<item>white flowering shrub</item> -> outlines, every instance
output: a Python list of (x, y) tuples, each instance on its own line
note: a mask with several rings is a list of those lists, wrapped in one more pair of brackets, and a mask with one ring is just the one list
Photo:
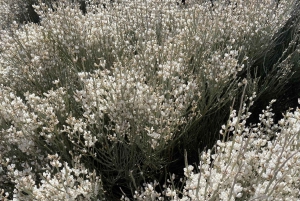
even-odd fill
[[(273, 121), (273, 117), (272, 109), (268, 107), (260, 117), (260, 123), (250, 127), (244, 125), (246, 115), (240, 118), (233, 111), (231, 119), (225, 129), (220, 131), (224, 135), (229, 134), (225, 131), (230, 131), (234, 133), (233, 139), (227, 142), (218, 141), (213, 153), (209, 151), (201, 156), (202, 160), (199, 167), (200, 172), (196, 175), (191, 171), (185, 170), (188, 177), (184, 191), (185, 195), (193, 199), (197, 198), (198, 200), (215, 198), (219, 200), (280, 200), (284, 199), (291, 200), (299, 200), (299, 144), (299, 108), (294, 112), (287, 112), (284, 118), (280, 120), (277, 125)], [(199, 181), (200, 190), (193, 190)]]
[(215, 147), (202, 153), (200, 163), (196, 170), (194, 170), (195, 166), (189, 165), (184, 169), (183, 189), (174, 188), (171, 181), (161, 194), (155, 191), (156, 182), (146, 184), (140, 191), (136, 191), (136, 200), (299, 200), (300, 196), (299, 186), (300, 166), (299, 162), (300, 156), (299, 147), (300, 137), (299, 116), (300, 112), (298, 107), (293, 113), (289, 111), (285, 113), (284, 118), (279, 121), (278, 124), (274, 123), (271, 105), (266, 108), (260, 116), (260, 121), (257, 125), (247, 126), (244, 121), (249, 117), (250, 113), (246, 109), (245, 104), (242, 112), (238, 114), (234, 109), (227, 124), (222, 126), (220, 133), (225, 137), (231, 133), (232, 137), (228, 140), (218, 140)]
[(9, 0), (1, 0), (0, 3), (0, 26), (1, 30), (9, 28), (12, 22), (18, 20), (18, 16), (22, 13), (22, 7), (24, 7), (25, 3), (20, 0), (11, 1)]
[[(202, 149), (198, 137), (216, 140), (212, 134), (217, 128), (209, 132), (203, 128), (209, 126), (203, 122), (210, 122), (211, 127), (217, 127), (220, 122), (214, 122), (214, 117), (225, 111), (220, 121), (225, 120), (227, 112), (235, 96), (239, 96), (243, 87), (247, 83), (247, 93), (258, 92), (256, 78), (247, 77), (241, 82), (240, 74), (246, 72), (255, 61), (273, 41), (273, 37), (290, 17), (295, 1), (282, 1), (278, 3), (266, 0), (262, 3), (238, 0), (230, 3), (226, 1), (190, 2), (182, 5), (170, 0), (164, 1), (149, 0), (127, 1), (104, 1), (100, 3), (92, 0), (84, 2), (63, 0), (50, 2), (36, 1), (33, 6), (40, 19), (39, 24), (30, 23), (20, 24), (11, 17), (8, 21), (1, 16), (0, 58), (0, 178), (1, 199), (38, 200), (81, 200), (120, 199), (123, 193), (123, 199), (156, 199), (164, 195), (172, 198), (207, 199), (222, 191), (222, 198), (227, 193), (228, 199), (246, 195), (238, 190), (243, 187), (244, 183), (238, 183), (237, 191), (230, 189), (239, 178), (218, 186), (220, 178), (227, 178), (225, 173), (210, 181), (206, 180), (204, 192), (200, 185), (190, 187), (197, 177), (201, 180), (200, 174), (192, 173), (191, 167), (185, 170), (185, 186), (180, 195), (178, 190), (170, 186), (161, 192), (155, 192), (158, 185), (172, 169), (171, 165), (183, 149)], [(233, 112), (230, 127), (224, 127), (223, 135), (227, 134), (228, 128), (233, 135), (233, 139), (222, 140), (224, 150), (240, 136), (240, 144), (251, 138), (246, 133), (254, 129), (246, 126), (247, 113), (241, 118), (240, 114), (236, 119)], [(268, 76), (265, 83), (268, 87), (281, 86), (290, 74), (290, 57), (278, 64), (278, 71)], [(228, 166), (236, 167), (230, 158), (236, 158), (246, 147), (226, 155), (211, 153), (214, 165), (200, 165), (199, 171), (209, 171), (218, 168), (218, 160)], [(1, 0), (1, 10), (12, 4), (7, 1)], [(270, 133), (280, 132), (273, 128), (274, 121), (269, 127)], [(253, 141), (264, 138), (262, 134), (252, 138)], [(266, 123), (257, 127), (262, 129), (264, 134)], [(158, 180), (151, 185), (144, 181)], [(242, 120), (244, 127), (235, 125)], [(274, 188), (266, 187), (266, 193)], [(268, 139), (271, 144), (277, 141)], [(139, 187), (145, 183), (144, 189)]]
[[(95, 198), (101, 189), (101, 181), (95, 172), (91, 173), (81, 164), (77, 161), (77, 157), (67, 160), (73, 153), (64, 138), (64, 132), (59, 130), (59, 122), (63, 119), (66, 114), (65, 101), (64, 99), (66, 92), (61, 88), (44, 93), (44, 98), (28, 93), (24, 94), (25, 96), (26, 104), (7, 87), (2, 86), (0, 91), (1, 97), (1, 143), (1, 170), (8, 174), (0, 175), (4, 182), (4, 187), (8, 187), (10, 182), (15, 183), (14, 198), (23, 199), (49, 200), (58, 199), (62, 200), (67, 199), (75, 199), (82, 196), (88, 199)], [(65, 159), (64, 166), (58, 174), (57, 172), (62, 166), (59, 160), (60, 158), (57, 154), (49, 155), (59, 150), (61, 156)], [(15, 154), (13, 158), (4, 158), (13, 154)], [(68, 164), (75, 164), (74, 168), (70, 168)], [(48, 163), (55, 167), (50, 169)], [(50, 164), (47, 159), (52, 159)], [(61, 192), (62, 187), (66, 190)], [(79, 178), (73, 178), (75, 176)]]
[[(57, 154), (53, 155), (48, 155), (48, 158), (51, 160), (50, 163), (53, 168), (48, 167), (44, 167), (44, 171), (39, 175), (38, 186), (36, 179), (37, 175), (32, 171), (31, 167), (27, 164), (23, 165), (24, 169), (20, 171), (16, 168), (14, 164), (7, 165), (8, 177), (10, 177), (15, 184), (14, 195), (14, 199), (21, 200), (96, 200), (97, 195), (103, 193), (102, 184), (100, 178), (96, 175), (95, 171), (91, 173), (82, 165), (76, 164), (74, 168), (70, 168), (66, 162), (63, 164), (59, 162), (59, 158)], [(5, 195), (1, 194), (1, 199), (7, 200), (7, 194)], [(5, 163), (9, 163), (8, 159)]]

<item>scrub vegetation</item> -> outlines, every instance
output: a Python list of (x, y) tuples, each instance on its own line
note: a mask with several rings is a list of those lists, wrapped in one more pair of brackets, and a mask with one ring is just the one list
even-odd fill
[(0, 0), (0, 200), (92, 200), (150, 200), (196, 201), (209, 200), (300, 200), (300, 111), (298, 104), (300, 86), (299, 53), (299, 31), (300, 5), (297, 0), (230, 0), (188, 0), (184, 1), (168, 0), (24, 0)]

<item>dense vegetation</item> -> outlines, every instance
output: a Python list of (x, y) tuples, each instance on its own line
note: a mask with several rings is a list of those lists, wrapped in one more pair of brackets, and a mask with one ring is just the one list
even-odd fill
[(297, 0), (264, 0), (260, 1), (240, 0), (196, 1), (124, 0), (108, 1), (54, 0), (0, 0), (0, 200), (225, 200), (300, 200), (300, 114), (298, 103), (300, 85), (299, 56), (299, 4)]

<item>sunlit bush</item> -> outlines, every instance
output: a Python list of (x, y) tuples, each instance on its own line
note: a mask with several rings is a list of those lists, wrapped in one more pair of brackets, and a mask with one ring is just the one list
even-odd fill
[[(171, 177), (167, 185), (164, 186), (164, 190), (160, 193), (156, 192), (154, 187), (159, 183), (145, 183), (143, 188), (135, 193), (137, 200), (160, 200), (164, 199), (171, 200), (299, 200), (300, 152), (299, 153), (300, 139), (300, 115), (298, 106), (295, 112), (286, 112), (283, 118), (275, 125), (271, 105), (266, 108), (260, 116), (260, 124), (249, 126), (245, 125), (246, 121), (250, 114), (245, 103), (241, 111), (233, 110), (227, 123), (219, 130), (224, 140), (219, 140), (214, 148), (201, 153), (201, 160), (199, 165), (195, 171), (195, 166), (187, 164), (184, 170), (184, 178), (182, 178), (183, 189), (174, 188), (174, 177)], [(229, 140), (225, 140), (231, 132), (234, 136)], [(250, 101), (250, 105), (254, 103)]]
[[(173, 163), (186, 149), (191, 156), (198, 150), (204, 150), (200, 145), (211, 140), (213, 144), (220, 138), (214, 134), (228, 117), (231, 105), (242, 97), (256, 92), (263, 93), (258, 84), (259, 77), (252, 77), (247, 73), (256, 60), (274, 40), (274, 36), (290, 17), (295, 1), (282, 1), (278, 4), (272, 1), (255, 2), (249, 1), (237, 1), (189, 2), (184, 5), (171, 1), (110, 1), (104, 2), (88, 1), (84, 5), (65, 0), (49, 2), (39, 1), (33, 6), (40, 19), (39, 23), (18, 23), (12, 10), (10, 21), (1, 15), (0, 56), (0, 144), (1, 158), (0, 175), (0, 187), (10, 198), (33, 200), (81, 200), (112, 199), (126, 197), (149, 200), (145, 194), (152, 186), (145, 181), (156, 180), (162, 184), (173, 170)], [(240, 195), (231, 189), (237, 181), (215, 188), (218, 183), (207, 182), (204, 192), (202, 184), (194, 186), (197, 190), (190, 189), (190, 183), (201, 177), (196, 175), (192, 176), (188, 166), (185, 173), (186, 180), (185, 187), (181, 193), (176, 189), (160, 191), (166, 196), (197, 196), (199, 200), (213, 196), (220, 192), (228, 192), (226, 200)], [(291, 74), (291, 65), (290, 56), (275, 66), (277, 70), (266, 76), (264, 87), (282, 87)], [(248, 138), (249, 130), (254, 130), (256, 126), (248, 127), (244, 122), (242, 126), (231, 125), (230, 129), (233, 139), (222, 140), (225, 153), (232, 142), (238, 140), (240, 144), (260, 139), (262, 134), (257, 134), (256, 138)], [(227, 166), (237, 167), (230, 159), (237, 160), (236, 155), (221, 156), (214, 154), (215, 166), (207, 166), (204, 171), (219, 167), (217, 161), (226, 163)], [(2, 9), (12, 5), (7, 1), (1, 0)], [(236, 150), (237, 155), (251, 148), (246, 147)], [(238, 116), (237, 124), (240, 120), (246, 121), (248, 117), (246, 112), (244, 117)], [(139, 187), (144, 183), (148, 185), (142, 191)], [(221, 141), (217, 141), (216, 150), (220, 145)], [(209, 193), (202, 196), (198, 191)], [(200, 173), (204, 166), (199, 166)], [(272, 138), (268, 143), (274, 144)], [(275, 136), (276, 131), (271, 129)]]

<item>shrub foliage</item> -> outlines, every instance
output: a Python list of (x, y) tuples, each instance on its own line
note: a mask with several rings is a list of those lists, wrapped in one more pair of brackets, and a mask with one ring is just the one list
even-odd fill
[[(299, 109), (286, 111), (286, 106), (278, 107), (284, 103), (296, 107), (297, 94), (288, 93), (288, 86), (296, 86), (299, 81), (298, 59), (299, 55), (298, 40), (299, 15), (297, 1), (285, 0), (278, 1), (266, 0), (260, 1), (182, 1), (177, 3), (173, 0), (161, 1), (157, 0), (83, 1), (66, 0), (58, 1), (18, 1), (0, 0), (0, 187), (2, 200), (209, 200), (279, 200), (299, 200)], [(281, 103), (275, 107), (275, 111), (267, 104), (275, 98)]]

